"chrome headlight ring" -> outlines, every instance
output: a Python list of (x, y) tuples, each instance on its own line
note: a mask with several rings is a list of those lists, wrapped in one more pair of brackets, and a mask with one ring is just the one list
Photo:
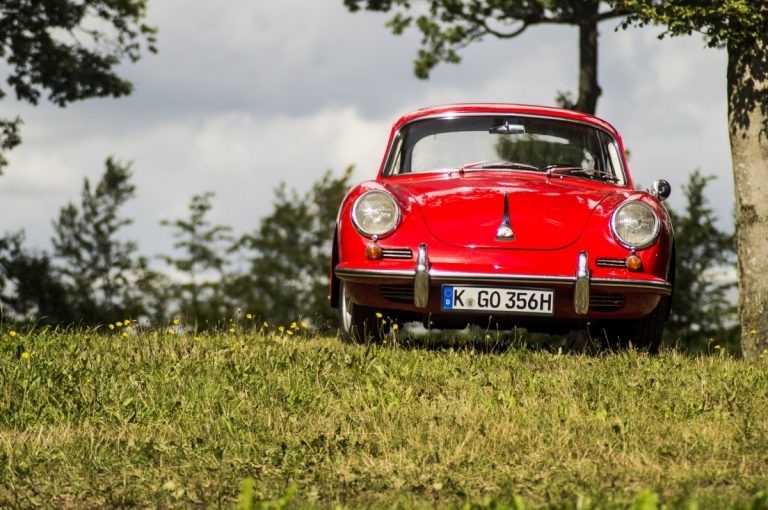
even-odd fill
[(651, 206), (644, 202), (637, 200), (628, 200), (620, 205), (614, 212), (610, 221), (610, 229), (616, 240), (622, 245), (631, 249), (643, 249), (652, 245), (657, 239), (660, 231), (661, 223), (657, 213)]
[(353, 224), (358, 232), (362, 235), (370, 238), (374, 236), (383, 237), (395, 230), (400, 223), (401, 213), (399, 205), (391, 194), (382, 190), (372, 190), (364, 193), (356, 199), (352, 207), (351, 216)]

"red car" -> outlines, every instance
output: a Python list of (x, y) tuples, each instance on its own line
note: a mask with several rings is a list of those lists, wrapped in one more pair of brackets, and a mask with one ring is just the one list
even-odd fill
[(588, 329), (592, 336), (656, 350), (669, 312), (674, 279), (674, 238), (669, 216), (661, 202), (671, 192), (667, 181), (656, 181), (648, 192), (634, 189), (619, 133), (608, 123), (593, 116), (556, 108), (503, 104), (459, 104), (422, 109), (404, 116), (394, 124), (378, 177), (352, 188), (340, 207), (333, 246), (331, 276), (331, 303), (339, 308), (343, 337), (361, 340), (383, 334), (382, 318), (404, 322), (417, 320), (435, 328), (460, 328), (473, 323), (495, 329), (515, 326), (556, 333)]

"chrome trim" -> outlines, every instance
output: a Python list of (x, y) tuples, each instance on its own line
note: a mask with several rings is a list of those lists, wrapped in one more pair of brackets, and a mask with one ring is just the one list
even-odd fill
[(413, 257), (413, 253), (411, 249), (407, 248), (382, 248), (382, 259), (410, 259)]
[(626, 269), (626, 259), (606, 258), (596, 258), (595, 263), (596, 267), (607, 268), (619, 268)]
[(511, 241), (515, 240), (514, 232), (511, 227), (509, 209), (509, 205), (508, 192), (504, 191), (504, 205), (502, 221), (497, 230), (496, 239), (500, 241)]
[(426, 308), (429, 300), (429, 285), (430, 281), (429, 276), (429, 264), (427, 256), (427, 247), (426, 243), (421, 243), (418, 250), (417, 259), (414, 277), (414, 305), (418, 308)]
[(413, 270), (398, 270), (376, 269), (364, 269), (352, 268), (348, 269), (338, 268), (334, 270), (336, 275), (340, 280), (352, 279), (361, 277), (377, 279), (402, 279), (413, 280), (415, 273)]
[[(393, 174), (385, 172), (390, 165), (394, 143), (401, 135), (402, 129), (411, 124), (423, 120), (438, 119), (442, 118), (447, 119), (451, 119), (459, 117), (482, 116), (497, 116), (502, 115), (523, 117), (526, 118), (539, 118), (557, 120), (588, 126), (599, 130), (607, 134), (618, 155), (622, 154), (617, 140), (611, 132), (603, 127), (587, 121), (562, 117), (555, 115), (523, 113), (508, 112), (492, 110), (484, 112), (445, 112), (421, 116), (413, 118), (401, 125), (392, 137), (392, 142), (387, 149), (386, 155), (381, 173), (382, 177), (396, 177), (402, 175), (411, 175), (410, 173), (404, 174)], [(612, 183), (616, 186), (625, 188), (629, 187), (629, 174), (624, 165), (624, 158), (620, 156), (619, 160), (621, 167), (620, 169), (623, 175), (622, 184)], [(456, 171), (455, 168), (449, 171)]]
[(433, 281), (440, 282), (462, 282), (464, 281), (475, 282), (523, 284), (541, 285), (574, 284), (575, 277), (559, 276), (535, 275), (517, 275), (507, 274), (485, 273), (455, 272), (449, 271), (432, 270), (430, 273)]
[[(444, 271), (431, 269), (428, 273), (431, 282), (458, 282), (495, 283), (533, 285), (573, 285), (577, 281), (575, 276), (522, 275), (460, 272)], [(664, 295), (670, 295), (672, 288), (671, 284), (667, 282), (647, 281), (613, 278), (590, 278), (592, 288), (601, 287), (647, 290), (659, 291)], [(336, 276), (342, 280), (346, 280), (358, 278), (414, 280), (415, 271), (411, 270), (365, 269), (352, 268), (343, 269), (335, 269)]]
[(602, 278), (592, 278), (592, 283), (593, 287), (595, 286), (630, 289), (645, 289), (661, 291), (665, 295), (670, 295), (672, 290), (672, 285), (667, 282), (643, 281), (637, 280)]
[(576, 281), (574, 287), (574, 312), (578, 315), (582, 316), (587, 314), (589, 310), (590, 292), (590, 272), (588, 268), (588, 254), (583, 250), (579, 255), (577, 261)]
[[(361, 235), (367, 238), (377, 237), (374, 241), (379, 239), (388, 235), (398, 228), (399, 225), (402, 218), (400, 207), (397, 201), (392, 194), (387, 191), (378, 189), (374, 189), (363, 193), (355, 199), (350, 212), (352, 223), (357, 232)], [(375, 193), (380, 193), (386, 195), (394, 203), (396, 218), (393, 227), (388, 231), (378, 234), (372, 234), (363, 230), (359, 225), (356, 215), (357, 206), (364, 197)]]
[[(611, 216), (609, 227), (614, 238), (623, 246), (631, 250), (642, 249), (648, 248), (654, 244), (658, 238), (661, 226), (661, 221), (655, 210), (648, 204), (640, 200), (632, 199), (623, 202), (617, 207)], [(627, 243), (617, 234), (615, 227), (616, 215), (625, 207), (634, 203), (640, 204), (650, 210), (655, 219), (655, 224), (654, 233), (647, 242), (640, 245), (635, 245)]]

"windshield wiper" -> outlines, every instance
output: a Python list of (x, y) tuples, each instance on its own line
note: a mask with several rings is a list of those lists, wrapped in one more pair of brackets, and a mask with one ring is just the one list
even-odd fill
[(536, 166), (523, 163), (500, 160), (496, 161), (488, 160), (481, 161), (462, 165), (459, 169), (460, 173), (467, 169), (503, 169), (507, 168), (511, 169), (540, 170)]
[(548, 165), (539, 170), (546, 172), (548, 178), (557, 175), (583, 175), (592, 179), (599, 178), (605, 181), (615, 182), (619, 182), (618, 178), (612, 174), (595, 168), (584, 168), (580, 166), (570, 166), (556, 163)]

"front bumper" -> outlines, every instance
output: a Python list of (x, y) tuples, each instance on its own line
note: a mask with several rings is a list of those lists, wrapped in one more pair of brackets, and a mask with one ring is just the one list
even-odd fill
[[(439, 286), (446, 284), (484, 284), (533, 288), (551, 288), (556, 290), (556, 305), (555, 316), (577, 319), (639, 317), (650, 313), (661, 297), (671, 295), (672, 285), (663, 279), (642, 275), (637, 278), (594, 278), (589, 268), (589, 257), (586, 251), (580, 252), (574, 263), (572, 275), (546, 275), (510, 274), (495, 272), (468, 272), (436, 269), (430, 264), (426, 244), (420, 244), (414, 269), (396, 269), (335, 267), (335, 276), (351, 286), (352, 294), (358, 293), (361, 299), (357, 300), (369, 306), (378, 306), (384, 308), (391, 306), (413, 312), (440, 313)], [(412, 302), (388, 303), (364, 290), (370, 286), (395, 285), (413, 287)], [(611, 313), (598, 310), (591, 306), (593, 295), (619, 295), (628, 297), (622, 309)]]

